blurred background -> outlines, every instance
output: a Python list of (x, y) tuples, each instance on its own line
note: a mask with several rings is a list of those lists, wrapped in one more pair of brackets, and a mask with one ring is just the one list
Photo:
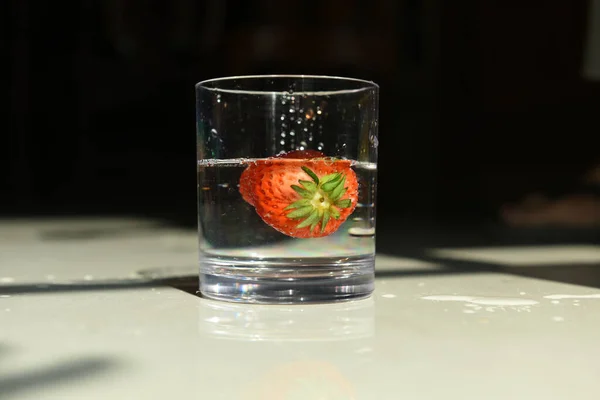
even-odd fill
[(289, 73), (340, 75), (377, 81), (381, 85), (379, 191), (379, 222), (380, 226), (505, 225), (499, 213), (504, 203), (518, 201), (532, 192), (569, 192), (600, 158), (598, 139), (600, 128), (600, 81), (593, 37), (593, 3), (585, 0), (480, 1), (392, 0), (306, 0), (299, 2), (272, 0), (87, 0), (60, 2), (7, 0), (2, 3), (1, 24), (9, 40), (4, 41), (8, 82), (8, 129), (3, 131), (0, 143), (0, 213), (4, 216), (30, 215), (129, 214), (163, 217), (190, 227), (196, 225), (196, 194), (194, 84), (204, 79), (237, 74)]

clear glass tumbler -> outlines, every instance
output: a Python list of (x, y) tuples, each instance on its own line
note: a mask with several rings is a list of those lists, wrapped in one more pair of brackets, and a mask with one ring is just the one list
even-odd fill
[(378, 86), (371, 82), (355, 79), (320, 76), (246, 76), (214, 79), (196, 84), (197, 114), (198, 201), (200, 267), (200, 291), (203, 296), (222, 300), (259, 303), (296, 303), (346, 300), (368, 296), (374, 289), (376, 174), (378, 138)]

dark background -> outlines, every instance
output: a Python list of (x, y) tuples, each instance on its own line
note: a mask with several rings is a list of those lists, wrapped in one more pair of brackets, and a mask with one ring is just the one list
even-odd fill
[(8, 55), (4, 75), (8, 77), (8, 129), (4, 129), (0, 141), (0, 215), (120, 213), (163, 216), (189, 225), (195, 224), (196, 205), (194, 84), (203, 79), (236, 74), (282, 73), (331, 74), (374, 80), (381, 85), (379, 195), (379, 223), (395, 222), (488, 224), (497, 222), (498, 207), (531, 191), (574, 180), (600, 155), (597, 139), (599, 130), (600, 84), (587, 81), (581, 76), (588, 1), (540, 0), (519, 1), (351, 0), (306, 0), (299, 2), (272, 0), (98, 0), (60, 1), (6, 0), (2, 3), (3, 53)]

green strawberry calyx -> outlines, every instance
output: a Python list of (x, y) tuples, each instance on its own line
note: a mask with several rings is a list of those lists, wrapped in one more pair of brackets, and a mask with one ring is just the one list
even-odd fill
[(348, 189), (344, 187), (346, 179), (346, 175), (339, 172), (326, 175), (320, 178), (310, 169), (305, 166), (301, 166), (302, 170), (313, 180), (298, 180), (299, 185), (291, 185), (292, 189), (301, 196), (301, 199), (296, 201), (285, 208), (290, 211), (286, 216), (291, 219), (299, 220), (299, 224), (295, 227), (298, 229), (310, 226), (311, 233), (319, 224), (322, 233), (324, 232), (328, 223), (331, 218), (340, 219), (340, 209), (352, 207), (352, 200), (348, 198), (341, 199)]

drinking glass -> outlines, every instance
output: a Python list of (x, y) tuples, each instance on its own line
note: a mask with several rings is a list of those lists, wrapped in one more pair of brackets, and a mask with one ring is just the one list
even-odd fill
[(297, 75), (220, 77), (196, 84), (199, 254), (201, 294), (212, 299), (257, 303), (285, 303), (326, 302), (367, 297), (373, 291), (374, 279), (378, 128), (378, 86), (372, 82), (349, 78)]

